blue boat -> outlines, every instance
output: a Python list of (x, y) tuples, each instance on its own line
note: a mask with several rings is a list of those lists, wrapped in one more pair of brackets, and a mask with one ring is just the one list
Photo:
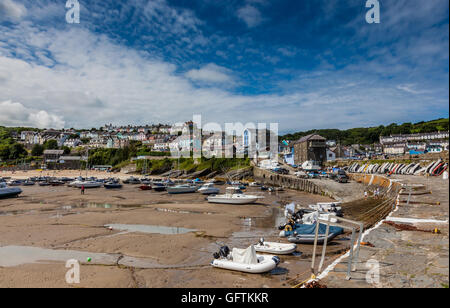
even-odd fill
[[(313, 244), (315, 239), (316, 223), (312, 224), (295, 224), (292, 230), (288, 230), (282, 231), (283, 235), (288, 238), (288, 241), (292, 243), (303, 244)], [(330, 241), (337, 236), (343, 233), (343, 228), (333, 226), (329, 226), (329, 234), (326, 241)], [(321, 244), (325, 241), (326, 229), (326, 224), (320, 224), (319, 226), (318, 239), (317, 243)]]
[(0, 182), (0, 199), (3, 198), (16, 197), (20, 194), (22, 193), (22, 189), (15, 187), (7, 187), (6, 183), (2, 182)]

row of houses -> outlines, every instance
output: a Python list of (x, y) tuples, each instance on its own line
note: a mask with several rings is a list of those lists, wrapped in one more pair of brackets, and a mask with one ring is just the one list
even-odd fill
[(333, 140), (326, 140), (326, 138), (316, 134), (305, 136), (298, 140), (293, 142), (284, 141), (280, 144), (279, 153), (284, 157), (284, 161), (291, 165), (300, 165), (306, 161), (315, 161), (321, 163), (328, 161), (334, 161), (338, 159), (351, 159), (367, 157), (379, 155), (394, 155), (415, 154), (432, 153), (445, 151), (449, 151), (449, 132), (437, 132), (431, 133), (404, 135), (380, 136), (380, 142), (373, 144), (354, 144), (349, 146), (345, 146), (338, 144)]
[(430, 153), (437, 153), (449, 150), (449, 131), (443, 131), (441, 132), (414, 134), (409, 134), (385, 136), (380, 137), (380, 142), (383, 147), (383, 153), (391, 155), (417, 154)]

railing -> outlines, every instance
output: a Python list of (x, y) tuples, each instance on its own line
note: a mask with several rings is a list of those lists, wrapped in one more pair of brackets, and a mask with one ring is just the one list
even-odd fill
[[(359, 257), (360, 245), (362, 238), (363, 231), (364, 227), (364, 223), (338, 217), (333, 216), (333, 218), (337, 220), (337, 222), (330, 222), (331, 216), (332, 215), (328, 216), (328, 220), (320, 219), (317, 220), (316, 225), (314, 245), (312, 259), (311, 269), (313, 277), (316, 277), (315, 268), (315, 262), (316, 252), (320, 223), (326, 224), (326, 230), (324, 243), (322, 249), (322, 254), (317, 274), (321, 272), (323, 265), (325, 257), (330, 225), (352, 230), (351, 244), (348, 261), (346, 280), (351, 280), (351, 272), (356, 270), (356, 266), (353, 265), (358, 262)], [(359, 229), (359, 234), (355, 244), (356, 229)], [(354, 247), (356, 244), (356, 252), (354, 256)], [(344, 222), (354, 226), (349, 226), (341, 222)]]

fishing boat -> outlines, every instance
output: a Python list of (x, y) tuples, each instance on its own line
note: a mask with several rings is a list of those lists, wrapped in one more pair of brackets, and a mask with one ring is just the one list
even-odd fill
[(236, 190), (236, 187), (228, 187), (225, 194), (218, 195), (214, 195), (210, 196), (207, 198), (208, 202), (212, 203), (231, 204), (250, 204), (254, 203), (259, 199), (265, 198), (261, 196), (251, 195), (247, 195), (241, 192)]
[(197, 191), (198, 187), (194, 185), (186, 184), (181, 184), (183, 185), (178, 185), (166, 187), (167, 192), (170, 194), (175, 194), (190, 193), (194, 193)]
[(2, 182), (0, 182), (0, 199), (3, 198), (16, 197), (20, 194), (22, 193), (22, 189), (16, 187), (12, 187), (12, 188), (7, 186), (6, 183)]
[(255, 274), (268, 272), (276, 268), (280, 261), (279, 257), (271, 255), (260, 255), (256, 254), (255, 247), (252, 245), (246, 249), (233, 248), (231, 252), (227, 246), (222, 246), (218, 252), (213, 254), (215, 259), (211, 262), (211, 266), (218, 268)]
[(265, 253), (282, 255), (286, 255), (291, 254), (296, 251), (297, 245), (291, 243), (291, 244), (272, 242), (266, 242), (262, 237), (259, 242), (254, 246), (256, 251), (258, 252)]
[(198, 193), (199, 192), (204, 195), (218, 194), (220, 191), (220, 189), (215, 187), (213, 183), (207, 183), (203, 185), (198, 189)]

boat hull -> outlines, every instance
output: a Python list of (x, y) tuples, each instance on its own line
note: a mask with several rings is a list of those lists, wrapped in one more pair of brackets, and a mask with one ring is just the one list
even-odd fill
[(228, 204), (234, 204), (238, 205), (247, 204), (252, 204), (256, 202), (259, 198), (258, 197), (246, 198), (229, 198), (217, 196), (212, 196), (208, 197), (208, 203)]
[(258, 244), (254, 246), (256, 251), (262, 253), (266, 253), (278, 255), (286, 255), (291, 254), (296, 251), (297, 245), (295, 244), (288, 244), (272, 242), (264, 242), (264, 245)]
[(16, 197), (22, 193), (22, 190), (19, 188), (3, 188), (5, 189), (0, 189), (0, 199), (5, 198), (9, 198)]
[(260, 261), (256, 264), (246, 264), (234, 262), (232, 260), (224, 259), (216, 259), (212, 261), (211, 265), (214, 267), (229, 270), (237, 271), (255, 274), (265, 273), (270, 271), (274, 269), (278, 264), (272, 259), (274, 257), (271, 255), (257, 255), (258, 261)]

